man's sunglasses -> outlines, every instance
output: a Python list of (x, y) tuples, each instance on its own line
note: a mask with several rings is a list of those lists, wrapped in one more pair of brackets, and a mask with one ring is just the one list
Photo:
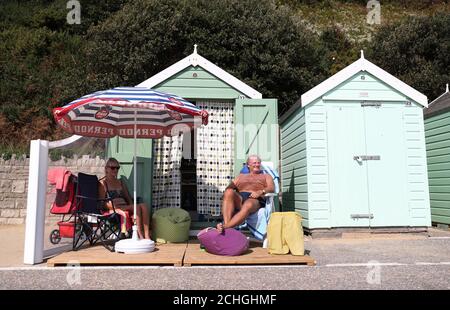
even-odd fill
[(120, 166), (108, 166), (108, 168), (110, 168), (112, 170), (119, 170), (120, 168)]

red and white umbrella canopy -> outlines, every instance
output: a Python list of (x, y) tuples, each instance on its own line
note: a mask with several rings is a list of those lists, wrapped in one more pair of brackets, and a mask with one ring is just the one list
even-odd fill
[[(53, 115), (58, 125), (66, 131), (70, 133), (82, 136), (108, 138), (118, 136), (126, 138), (134, 138), (134, 170), (137, 170), (136, 157), (136, 138), (147, 138), (156, 139), (165, 136), (174, 136), (208, 123), (208, 113), (204, 110), (200, 110), (191, 103), (180, 97), (146, 88), (138, 87), (119, 87), (108, 90), (96, 92), (80, 98), (62, 107), (53, 109)], [(138, 253), (151, 252), (154, 247), (154, 242), (146, 239), (139, 240), (137, 235), (136, 218), (136, 206), (137, 202), (136, 185), (136, 173), (134, 173), (133, 184), (134, 216), (135, 222), (132, 239), (121, 240), (116, 244), (124, 253)]]
[[(149, 138), (156, 139), (165, 136), (173, 136), (208, 123), (208, 114), (205, 110), (201, 110), (188, 101), (178, 96), (165, 93), (142, 87), (119, 87), (103, 91), (96, 92), (82, 97), (64, 106), (53, 110), (54, 117), (58, 125), (66, 131), (70, 133), (83, 136), (107, 138), (118, 136), (126, 138)], [(136, 136), (134, 131), (136, 127)]]

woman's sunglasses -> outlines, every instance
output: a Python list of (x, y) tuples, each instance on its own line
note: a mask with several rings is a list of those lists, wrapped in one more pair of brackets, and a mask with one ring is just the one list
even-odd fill
[(119, 170), (120, 168), (120, 166), (108, 166), (108, 168), (110, 168), (112, 170)]

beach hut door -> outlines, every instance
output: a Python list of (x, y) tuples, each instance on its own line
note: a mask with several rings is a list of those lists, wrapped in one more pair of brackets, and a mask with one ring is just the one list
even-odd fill
[[(365, 155), (364, 122), (360, 109), (349, 106), (331, 106), (327, 114), (329, 171), (330, 189), (331, 221), (333, 227), (369, 227), (371, 214), (369, 210), (368, 199), (367, 174), (367, 167), (360, 155)], [(316, 174), (321, 172), (317, 170)]]
[(237, 175), (241, 169), (248, 155), (258, 154), (263, 161), (268, 161), (273, 163), (274, 167), (278, 167), (278, 151), (279, 147), (278, 136), (278, 124), (277, 99), (237, 99), (235, 109), (235, 144), (234, 148), (235, 152), (235, 161), (234, 174)]
[(330, 189), (331, 219), (334, 227), (377, 226), (407, 226), (409, 222), (409, 212), (406, 200), (406, 184), (405, 141), (403, 125), (403, 111), (401, 105), (384, 103), (380, 106), (330, 105), (327, 114), (327, 124)]

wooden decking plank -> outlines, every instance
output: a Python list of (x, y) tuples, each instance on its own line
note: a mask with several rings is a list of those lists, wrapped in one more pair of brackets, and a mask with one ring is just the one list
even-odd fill
[(315, 260), (309, 256), (295, 256), (290, 254), (284, 255), (274, 255), (268, 254), (268, 250), (262, 248), (260, 243), (251, 243), (249, 251), (243, 255), (237, 256), (224, 256), (214, 255), (200, 249), (200, 246), (197, 240), (190, 240), (189, 243), (175, 244), (157, 244), (154, 252), (142, 254), (123, 254), (110, 252), (102, 246), (89, 247), (75, 251), (69, 251), (49, 259), (46, 264), (50, 267), (59, 266), (66, 266), (69, 264), (92, 265), (166, 265), (181, 266), (204, 265), (267, 265), (290, 264), (305, 264), (311, 266), (316, 264)]
[(202, 265), (267, 265), (290, 264), (305, 264), (311, 266), (315, 266), (316, 262), (313, 258), (307, 255), (301, 256), (295, 256), (290, 254), (282, 255), (273, 255), (268, 253), (268, 249), (261, 248), (261, 244), (251, 244), (248, 252), (239, 256), (223, 256), (211, 254), (201, 249), (199, 243), (190, 241), (187, 247), (183, 262), (183, 266)]
[(134, 254), (127, 254), (111, 252), (106, 249), (102, 246), (97, 246), (89, 247), (75, 251), (66, 252), (52, 258), (47, 261), (47, 265), (52, 267), (57, 266), (65, 266), (69, 263), (72, 264), (76, 263), (82, 265), (165, 265), (182, 266), (184, 256), (187, 245), (187, 243), (183, 243), (179, 244), (157, 244), (155, 249), (152, 253)]

